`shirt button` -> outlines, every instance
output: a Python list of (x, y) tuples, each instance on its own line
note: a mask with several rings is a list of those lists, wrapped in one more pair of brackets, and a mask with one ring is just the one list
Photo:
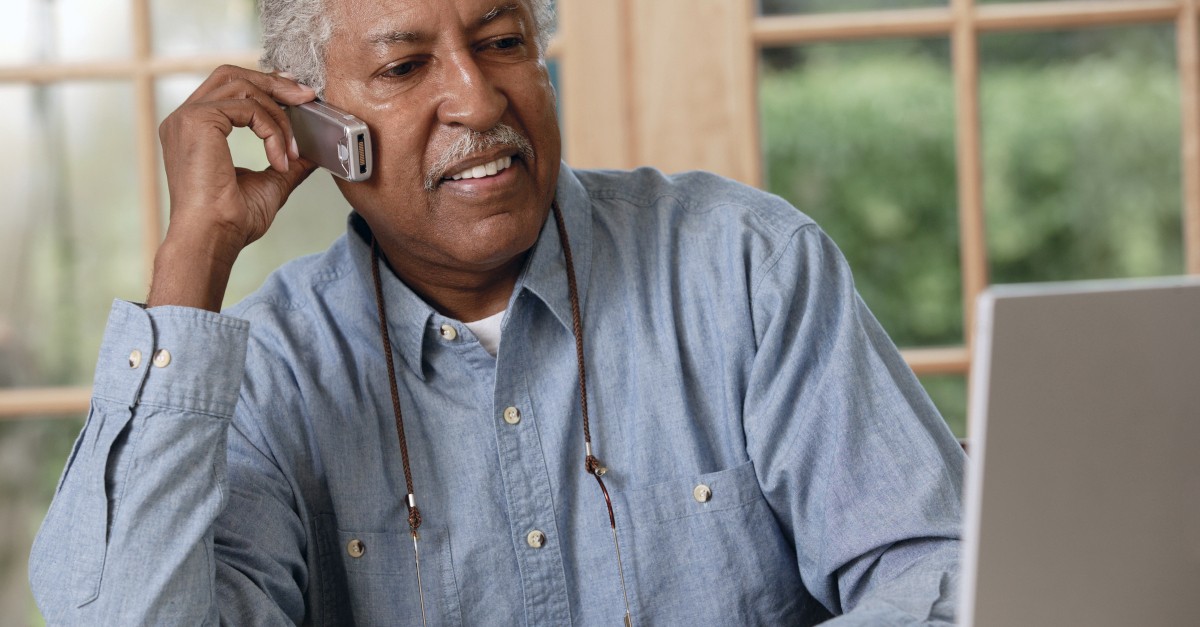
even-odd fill
[(544, 533), (538, 530), (533, 530), (528, 533), (526, 538), (528, 545), (532, 548), (538, 549), (543, 547), (546, 541), (546, 537)]
[(706, 484), (698, 484), (693, 491), (693, 496), (696, 501), (702, 503), (708, 502), (712, 496), (712, 491)]
[(449, 341), (453, 341), (457, 338), (458, 334), (456, 329), (452, 326), (448, 324), (443, 324), (440, 328), (440, 333), (443, 338)]
[(503, 412), (503, 417), (506, 423), (511, 425), (515, 425), (519, 423), (521, 419), (521, 412), (515, 407), (509, 406)]
[(365, 552), (365, 545), (360, 539), (351, 539), (347, 545), (347, 551), (350, 556), (356, 558), (362, 557)]
[(152, 360), (154, 365), (159, 368), (164, 368), (170, 364), (171, 360), (171, 355), (167, 349), (159, 349), (154, 355)]
[(139, 367), (142, 359), (142, 354), (140, 350), (134, 348), (129, 355), (128, 359), (128, 363), (130, 368), (135, 369)]

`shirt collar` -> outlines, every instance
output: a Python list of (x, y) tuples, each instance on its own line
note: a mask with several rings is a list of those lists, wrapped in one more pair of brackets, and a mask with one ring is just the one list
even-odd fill
[[(420, 380), (424, 381), (423, 354), (426, 335), (437, 326), (440, 315), (417, 295), (383, 263), (381, 273), (390, 340), (404, 363)], [(565, 260), (552, 212), (547, 218), (510, 298), (509, 311), (518, 293), (528, 291), (542, 301), (564, 327), (573, 329)], [(563, 215), (572, 253), (581, 309), (586, 298), (591, 263), (592, 235), (591, 203), (585, 188), (569, 167), (561, 163), (556, 193), (556, 199)], [(370, 245), (372, 234), (368, 225), (357, 213), (351, 212), (348, 222), (350, 256), (363, 289), (364, 300), (369, 304), (369, 318), (374, 321), (377, 317), (371, 264), (372, 260)]]
[[(524, 289), (541, 300), (567, 330), (573, 329), (565, 258), (552, 212), (547, 218), (525, 268), (514, 289), (514, 297)], [(581, 310), (584, 309), (590, 272), (592, 244), (592, 208), (587, 192), (572, 170), (563, 163), (560, 170), (556, 193), (556, 199), (562, 212), (573, 259)]]
[[(387, 318), (389, 338), (400, 358), (421, 380), (425, 380), (422, 357), (425, 334), (436, 312), (395, 275), (385, 263), (381, 263), (380, 272)], [(348, 235), (350, 254), (362, 287), (367, 317), (375, 323), (367, 326), (378, 334), (378, 318), (376, 298), (372, 275), (372, 257), (370, 245), (373, 239), (373, 234), (363, 218), (353, 211), (348, 218)]]

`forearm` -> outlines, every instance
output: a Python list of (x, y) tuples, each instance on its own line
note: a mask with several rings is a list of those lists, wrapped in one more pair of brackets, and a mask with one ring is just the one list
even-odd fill
[(228, 425), (236, 402), (245, 355), (247, 324), (195, 309), (171, 308), (149, 311), (127, 303), (115, 303), (99, 360), (91, 412), (29, 559), (31, 584), (40, 609), (50, 624), (194, 624), (215, 622), (212, 524), (223, 507), (226, 491), (223, 485)]
[[(845, 627), (886, 625), (907, 626), (950, 626), (954, 624), (959, 585), (958, 572), (958, 542), (953, 540), (924, 541), (915, 549), (927, 551), (890, 580), (870, 582), (870, 587), (847, 613), (825, 623), (830, 626)], [(886, 551), (873, 561), (869, 569), (873, 572), (879, 564), (895, 558)]]

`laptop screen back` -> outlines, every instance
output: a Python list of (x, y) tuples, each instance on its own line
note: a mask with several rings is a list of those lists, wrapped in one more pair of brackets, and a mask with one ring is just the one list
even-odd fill
[(960, 616), (963, 625), (986, 627), (1017, 625), (1200, 625), (1200, 280), (1168, 279), (997, 287), (981, 296), (971, 383), (971, 457), (968, 471)]

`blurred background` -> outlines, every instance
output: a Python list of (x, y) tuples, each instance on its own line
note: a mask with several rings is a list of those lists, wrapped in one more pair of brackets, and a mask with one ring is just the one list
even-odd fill
[[(568, 161), (577, 166), (714, 170), (785, 197), (824, 226), (848, 257), (863, 297), (905, 353), (955, 432), (964, 436), (973, 298), (986, 284), (1200, 272), (1200, 240), (1194, 225), (1200, 191), (1200, 124), (1196, 117), (1196, 0), (996, 3), (942, 0), (559, 0), (559, 30), (551, 49)], [(25, 583), (27, 553), (87, 407), (88, 388), (108, 309), (113, 299), (144, 298), (154, 249), (164, 232), (168, 205), (156, 140), (156, 125), (220, 62), (255, 67), (259, 35), (254, 0), (6, 0), (0, 12), (0, 376), (0, 625), (42, 624)], [(326, 174), (318, 173), (295, 193), (273, 229), (239, 259), (225, 303), (232, 304), (256, 288), (271, 270), (290, 258), (322, 250), (343, 232), (348, 207)], [(265, 168), (261, 145), (249, 132), (236, 131), (230, 141), (238, 165)]]

